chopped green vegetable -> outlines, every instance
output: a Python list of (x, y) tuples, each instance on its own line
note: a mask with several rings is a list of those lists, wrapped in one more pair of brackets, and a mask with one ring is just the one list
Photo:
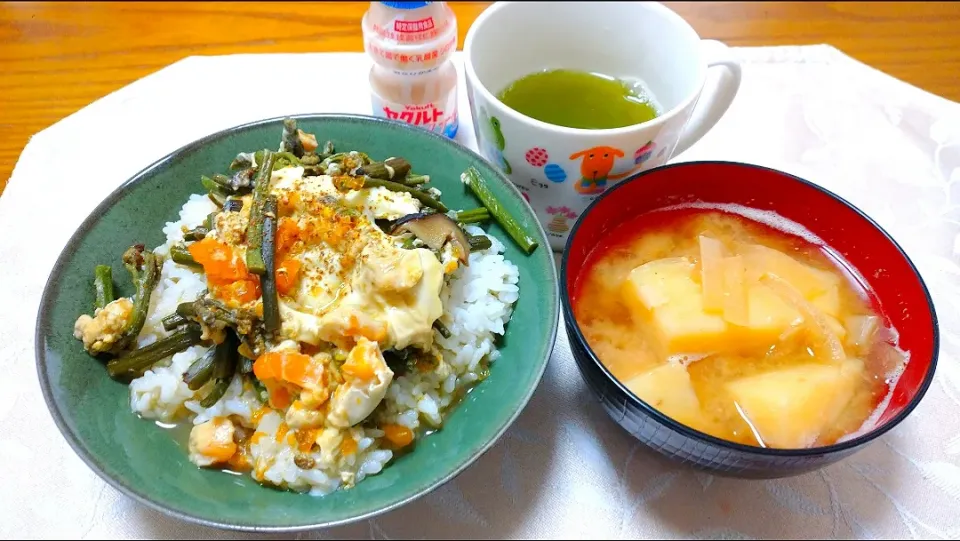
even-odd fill
[(95, 268), (94, 284), (95, 294), (95, 309), (101, 309), (111, 302), (115, 299), (113, 288), (112, 273), (112, 268), (107, 265), (97, 265)]
[(275, 153), (276, 159), (273, 168), (274, 171), (288, 167), (296, 167), (302, 165), (300, 161), (293, 153), (287, 152), (279, 152)]
[(176, 313), (188, 319), (194, 319), (201, 322), (209, 327), (232, 327), (244, 334), (251, 323), (239, 312), (229, 308), (220, 301), (201, 297), (194, 301), (182, 303), (177, 306)]
[(405, 158), (391, 158), (381, 162), (374, 162), (360, 167), (356, 172), (357, 176), (366, 176), (372, 178), (388, 180), (394, 180), (401, 183), (411, 169), (410, 163)]
[(468, 240), (471, 251), (480, 251), (488, 249), (492, 246), (492, 243), (488, 236), (482, 235), (476, 236), (470, 236)]
[(215, 354), (216, 348), (209, 350), (204, 356), (197, 359), (191, 364), (186, 372), (182, 376), (184, 383), (186, 383), (189, 389), (195, 391), (201, 388), (204, 384), (208, 382), (213, 375), (215, 363)]
[(208, 198), (216, 205), (222, 207), (226, 202), (229, 195), (221, 190), (217, 189), (218, 190), (212, 190), (208, 192)]
[(290, 153), (297, 158), (304, 154), (304, 148), (297, 132), (297, 124), (295, 119), (289, 118), (283, 119), (283, 128), (280, 149), (280, 153)]
[(140, 377), (155, 364), (165, 358), (188, 348), (201, 342), (202, 331), (199, 325), (189, 324), (184, 328), (165, 338), (132, 352), (125, 356), (114, 359), (107, 363), (107, 370), (110, 376), (115, 378), (134, 379)]
[(489, 212), (486, 208), (480, 208), (476, 209), (466, 210), (457, 213), (457, 221), (464, 224), (475, 223), (489, 220), (491, 216)]
[(170, 247), (170, 258), (176, 263), (195, 267), (202, 268), (200, 264), (193, 258), (186, 246), (179, 244), (175, 244)]
[(215, 211), (210, 213), (205, 220), (203, 227), (209, 230), (215, 230), (216, 218), (219, 214), (219, 211)]
[(230, 194), (219, 185), (219, 184), (209, 177), (202, 175), (201, 178), (201, 182), (203, 186), (208, 192), (208, 196), (218, 207), (222, 207)]
[(410, 186), (418, 186), (429, 182), (430, 180), (429, 175), (422, 175), (410, 173), (403, 180), (403, 184)]
[(125, 267), (131, 275), (135, 290), (132, 313), (118, 340), (114, 343), (108, 352), (118, 354), (127, 349), (135, 340), (142, 329), (146, 319), (152, 292), (159, 280), (160, 272), (160, 264), (153, 252), (146, 250), (142, 244), (138, 244), (127, 249), (123, 255), (123, 262)]
[(435, 320), (433, 324), (433, 328), (437, 330), (444, 338), (451, 338), (452, 334), (445, 326), (445, 325), (438, 320)]
[(234, 332), (228, 331), (226, 337), (222, 343), (216, 346), (214, 357), (212, 373), (214, 380), (214, 386), (210, 393), (201, 400), (200, 405), (205, 408), (212, 407), (221, 399), (235, 376), (239, 355), (238, 351), (239, 341)]
[(268, 150), (264, 150), (264, 160), (258, 171), (253, 192), (253, 199), (247, 233), (248, 245), (246, 255), (246, 264), (249, 271), (262, 276), (266, 270), (261, 250), (261, 244), (263, 236), (263, 206), (268, 194), (268, 188), (276, 155)]
[(232, 170), (255, 168), (256, 166), (255, 157), (255, 153), (249, 153), (241, 152), (234, 158), (229, 167)]
[(172, 331), (175, 329), (188, 323), (188, 320), (179, 314), (173, 313), (163, 318), (161, 322), (164, 330), (168, 331)]
[(215, 190), (219, 190), (220, 186), (212, 179), (205, 175), (201, 175), (201, 183), (204, 188), (209, 191)]
[(335, 146), (333, 142), (329, 140), (325, 142), (322, 153), (320, 154), (322, 158), (329, 157), (335, 153)]
[(204, 238), (210, 231), (206, 226), (200, 226), (194, 229), (189, 230), (184, 233), (184, 240), (189, 241), (198, 241)]
[(520, 248), (529, 255), (537, 248), (538, 244), (533, 238), (526, 233), (522, 227), (503, 207), (475, 167), (471, 166), (461, 175), (461, 179), (488, 210), (493, 218), (497, 221)]
[(261, 279), (263, 307), (263, 320), (267, 333), (276, 333), (280, 328), (279, 298), (276, 287), (275, 266), (275, 254), (277, 219), (277, 199), (273, 196), (268, 196), (263, 207), (263, 240), (261, 248), (262, 256), (265, 266), (265, 273)]
[(416, 364), (417, 360), (416, 351), (412, 348), (406, 348), (401, 350), (389, 349), (382, 352), (385, 362), (396, 377), (402, 376), (412, 369)]

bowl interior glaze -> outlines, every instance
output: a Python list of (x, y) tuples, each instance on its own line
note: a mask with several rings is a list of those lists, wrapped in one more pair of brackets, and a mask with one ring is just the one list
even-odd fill
[(112, 486), (152, 507), (179, 518), (212, 526), (257, 531), (290, 531), (337, 525), (368, 518), (418, 498), (455, 476), (488, 449), (519, 415), (539, 383), (555, 341), (559, 306), (555, 265), (545, 235), (528, 204), (512, 184), (475, 153), (443, 137), (399, 123), (358, 116), (308, 115), (296, 117), (300, 127), (322, 141), (333, 140), (337, 148), (364, 150), (376, 159), (403, 155), (419, 173), (431, 175), (431, 184), (444, 191), (444, 201), (454, 209), (477, 207), (478, 203), (460, 182), (459, 174), (471, 165), (476, 166), (505, 206), (541, 245), (531, 256), (524, 255), (495, 223), (488, 229), (506, 244), (505, 257), (519, 266), (521, 295), (500, 346), (503, 355), (492, 365), (489, 378), (477, 386), (448, 416), (443, 429), (419, 442), (417, 447), (353, 488), (319, 498), (260, 487), (249, 477), (196, 468), (188, 459), (182, 433), (179, 437), (131, 413), (127, 386), (109, 379), (102, 363), (87, 355), (72, 334), (74, 319), (93, 308), (92, 274), (95, 264), (112, 264), (119, 296), (132, 293), (119, 258), (126, 247), (141, 242), (152, 248), (164, 241), (163, 224), (176, 220), (178, 211), (191, 193), (202, 193), (199, 175), (223, 172), (237, 152), (278, 147), (282, 119), (266, 120), (229, 129), (186, 146), (150, 166), (120, 187), (92, 212), (66, 245), (46, 285), (37, 324), (36, 341), (38, 371), (45, 398), (57, 425), (80, 457)]

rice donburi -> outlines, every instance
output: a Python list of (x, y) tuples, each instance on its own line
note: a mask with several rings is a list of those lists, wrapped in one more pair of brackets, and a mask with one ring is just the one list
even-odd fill
[(376, 162), (361, 151), (336, 152), (332, 143), (322, 144), (286, 119), (279, 151), (242, 152), (230, 165), (230, 174), (201, 178), (206, 194), (192, 194), (182, 207), (177, 220), (164, 226), (165, 242), (151, 251), (141, 244), (130, 247), (121, 257), (136, 290), (131, 297), (114, 298), (112, 267), (99, 264), (94, 273), (96, 300), (93, 313), (79, 316), (73, 333), (91, 355), (106, 357), (109, 376), (128, 382), (131, 411), (162, 424), (188, 424), (188, 456), (196, 466), (246, 472), (262, 484), (318, 495), (349, 487), (380, 471), (399, 453), (412, 451), (419, 439), (442, 426), (445, 415), (478, 381), (482, 381), (499, 355), (494, 341), (503, 334), (519, 295), (517, 267), (503, 257), (504, 245), (477, 225), (495, 219), (522, 250), (529, 254), (538, 246), (502, 208), (474, 167), (460, 177), (479, 202), (477, 209), (448, 210), (427, 175), (415, 174), (406, 159), (395, 157)]

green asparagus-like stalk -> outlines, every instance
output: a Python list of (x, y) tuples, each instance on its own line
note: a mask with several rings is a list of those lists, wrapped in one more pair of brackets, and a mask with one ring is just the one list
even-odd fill
[(483, 179), (475, 167), (471, 167), (461, 174), (461, 179), (488, 210), (493, 218), (497, 221), (520, 248), (528, 255), (536, 249), (538, 244), (504, 208)]
[(263, 206), (268, 194), (268, 190), (276, 155), (268, 150), (263, 150), (263, 162), (258, 170), (253, 192), (253, 199), (247, 233), (248, 248), (246, 254), (246, 264), (249, 271), (262, 276), (266, 270), (261, 250), (261, 246), (263, 235)]
[(295, 120), (291, 118), (287, 118), (283, 120), (283, 128), (280, 149), (281, 152), (288, 152), (292, 154), (298, 158), (304, 154), (304, 148), (297, 132), (297, 124)]
[(213, 406), (222, 398), (235, 375), (239, 356), (238, 350), (239, 340), (233, 331), (228, 331), (226, 337), (222, 343), (216, 346), (213, 365), (212, 375), (215, 381), (214, 386), (210, 393), (202, 399), (200, 403), (202, 407), (208, 408)]
[(208, 192), (208, 197), (216, 206), (222, 207), (226, 202), (229, 195), (221, 190), (217, 189)]
[(209, 229), (204, 226), (199, 226), (191, 230), (186, 231), (184, 234), (184, 240), (189, 241), (197, 241), (201, 240), (209, 233)]
[(489, 212), (486, 208), (479, 208), (477, 209), (467, 210), (461, 211), (457, 213), (457, 221), (464, 224), (481, 222), (489, 220), (491, 216)]
[(433, 328), (437, 330), (444, 338), (451, 338), (452, 334), (446, 327), (445, 325), (438, 320), (435, 320), (433, 324)]
[(208, 192), (208, 196), (217, 206), (222, 207), (229, 195), (227, 191), (222, 188), (219, 184), (209, 177), (205, 176), (201, 176), (201, 182), (203, 186)]
[(333, 142), (329, 140), (325, 142), (322, 152), (320, 153), (320, 157), (324, 159), (334, 154), (335, 154), (335, 146)]
[(169, 332), (188, 323), (188, 320), (179, 314), (173, 313), (163, 318), (161, 322), (164, 329)]
[(112, 273), (112, 268), (107, 265), (97, 265), (95, 268), (94, 284), (95, 292), (95, 309), (101, 309), (111, 302), (115, 299), (113, 288)]
[(363, 166), (357, 170), (356, 174), (359, 176), (365, 175), (372, 178), (402, 182), (411, 169), (410, 163), (405, 158), (390, 158), (382, 162), (374, 162)]
[(160, 272), (160, 264), (155, 255), (150, 251), (145, 249), (142, 243), (129, 248), (123, 255), (124, 266), (130, 272), (135, 289), (132, 312), (119, 338), (110, 349), (109, 353), (118, 354), (125, 350), (133, 343), (140, 332), (145, 322), (152, 292), (159, 280)]
[(182, 303), (177, 306), (176, 313), (182, 317), (189, 319), (195, 319), (210, 327), (218, 326), (218, 323), (225, 327), (235, 327), (239, 325), (240, 319), (235, 311), (230, 309), (218, 301), (201, 297), (195, 301)]
[[(215, 211), (208, 214), (208, 215), (204, 222), (203, 227), (209, 231), (215, 229), (216, 219), (220, 212), (219, 211)], [(227, 205), (225, 203), (223, 206)]]
[(488, 236), (482, 235), (476, 236), (470, 236), (468, 240), (471, 251), (480, 251), (488, 249), (492, 246), (492, 243)]
[(184, 350), (201, 342), (202, 331), (199, 325), (191, 324), (173, 334), (145, 347), (132, 352), (125, 356), (111, 360), (107, 364), (107, 369), (110, 376), (115, 378), (134, 379), (141, 376), (156, 363), (169, 356)]
[(249, 169), (247, 168), (255, 167), (255, 153), (247, 153), (241, 152), (234, 158), (229, 167), (232, 170)]
[(176, 263), (196, 267), (200, 267), (200, 265), (192, 256), (186, 246), (179, 244), (175, 244), (170, 247), (170, 258)]
[(263, 212), (263, 240), (261, 248), (266, 271), (261, 280), (262, 290), (263, 314), (264, 325), (268, 333), (273, 333), (278, 331), (280, 327), (279, 299), (276, 287), (275, 266), (275, 240), (277, 225), (277, 199), (270, 195), (264, 203)]
[(429, 182), (430, 178), (429, 175), (422, 175), (410, 173), (403, 179), (403, 184), (410, 186), (418, 186)]
[(236, 172), (231, 177), (221, 174), (216, 174), (212, 177), (201, 177), (203, 185), (209, 190), (217, 189), (227, 194), (235, 194), (247, 191), (251, 187), (256, 170), (254, 167), (247, 167)]
[(290, 152), (278, 152), (274, 154), (276, 156), (273, 170), (278, 170), (287, 167), (294, 167), (302, 165), (298, 157)]
[(363, 182), (363, 187), (383, 187), (391, 191), (398, 192), (408, 193), (418, 200), (424, 205), (444, 213), (448, 211), (447, 207), (441, 202), (425, 192), (393, 181), (387, 180), (364, 177)]
[(186, 372), (182, 376), (183, 381), (187, 384), (188, 388), (195, 391), (199, 389), (213, 376), (214, 368), (215, 352), (215, 348), (209, 351), (203, 356), (197, 359), (191, 364)]

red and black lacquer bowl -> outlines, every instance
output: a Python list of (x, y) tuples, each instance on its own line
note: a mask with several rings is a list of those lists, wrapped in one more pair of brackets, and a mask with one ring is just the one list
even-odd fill
[[(670, 457), (722, 475), (752, 478), (773, 478), (799, 474), (829, 465), (858, 451), (903, 421), (920, 402), (933, 378), (939, 349), (938, 325), (933, 303), (920, 274), (900, 246), (877, 224), (857, 208), (836, 195), (812, 183), (780, 171), (754, 165), (729, 162), (688, 162), (651, 169), (621, 182), (591, 204), (571, 231), (563, 256), (560, 283), (562, 309), (570, 345), (581, 374), (611, 418), (646, 445)], [(611, 230), (649, 211), (694, 202), (737, 204), (761, 210), (769, 210), (806, 227), (855, 267), (867, 281), (885, 317), (900, 333), (900, 347), (910, 354), (909, 362), (874, 430), (834, 445), (805, 449), (769, 449), (739, 444), (713, 437), (681, 424), (664, 415), (634, 395), (605, 368), (588, 345), (574, 316), (572, 301), (575, 283), (590, 253)]]

